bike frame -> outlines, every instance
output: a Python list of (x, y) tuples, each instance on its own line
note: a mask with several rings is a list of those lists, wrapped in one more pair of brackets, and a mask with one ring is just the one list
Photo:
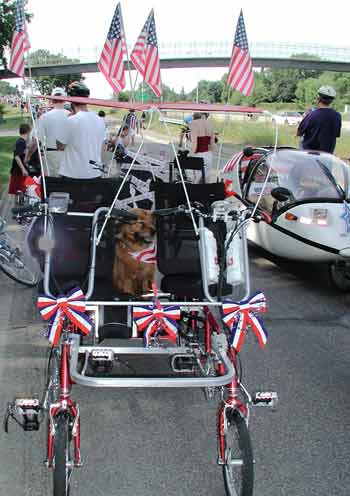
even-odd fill
[[(228, 357), (233, 366), (235, 372), (230, 382), (222, 387), (223, 399), (219, 407), (218, 418), (218, 450), (219, 448), (218, 464), (225, 464), (225, 435), (227, 428), (227, 414), (228, 410), (236, 410), (245, 420), (248, 424), (249, 416), (249, 397), (246, 391), (244, 391), (247, 396), (248, 400), (246, 403), (242, 402), (238, 396), (238, 390), (242, 386), (239, 381), (237, 373), (237, 366), (238, 356), (237, 352), (233, 347), (229, 345), (227, 352)], [(205, 351), (208, 356), (212, 353), (211, 344), (211, 336), (213, 331), (218, 334), (222, 331), (213, 314), (208, 307), (204, 307), (204, 312), (206, 317), (205, 322)], [(217, 367), (217, 371), (218, 375), (223, 375), (224, 371), (222, 363), (218, 362)]]
[(65, 329), (63, 342), (60, 346), (61, 357), (59, 370), (60, 376), (60, 392), (58, 401), (49, 405), (49, 417), (47, 441), (47, 467), (51, 469), (54, 465), (54, 459), (55, 423), (56, 418), (61, 414), (66, 415), (69, 420), (69, 429), (73, 439), (74, 451), (74, 467), (80, 467), (82, 464), (81, 460), (80, 441), (80, 415), (79, 406), (72, 401), (71, 396), (72, 382), (69, 369), (69, 360), (71, 344), (68, 332), (69, 331)]

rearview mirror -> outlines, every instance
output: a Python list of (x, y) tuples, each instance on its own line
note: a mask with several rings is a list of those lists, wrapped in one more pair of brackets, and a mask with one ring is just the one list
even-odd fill
[(280, 202), (284, 202), (288, 200), (292, 197), (292, 193), (289, 189), (282, 187), (276, 187), (271, 190), (271, 196)]

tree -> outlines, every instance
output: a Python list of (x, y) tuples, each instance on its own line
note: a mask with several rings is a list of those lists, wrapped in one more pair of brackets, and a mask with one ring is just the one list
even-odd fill
[[(15, 24), (16, 0), (2, 0), (0, 3), (0, 63), (5, 67), (7, 67), (7, 60), (4, 53), (6, 48), (10, 48)], [(30, 21), (32, 15), (25, 12), (27, 21)]]
[(0, 81), (0, 95), (15, 95), (17, 92), (16, 87), (11, 86), (8, 82), (2, 81)]
[[(54, 87), (62, 87), (67, 88), (70, 82), (83, 80), (84, 78), (81, 73), (76, 73), (72, 74), (34, 77), (33, 79), (35, 87), (42, 95), (49, 95)], [(57, 64), (79, 63), (79, 59), (71, 59), (61, 54), (54, 54), (45, 49), (40, 49), (30, 54), (27, 63), (31, 66)]]

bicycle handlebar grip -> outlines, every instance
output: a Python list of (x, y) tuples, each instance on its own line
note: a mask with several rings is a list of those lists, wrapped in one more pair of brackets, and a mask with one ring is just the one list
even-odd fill
[(111, 213), (111, 217), (121, 221), (128, 222), (135, 221), (139, 218), (138, 217), (137, 215), (129, 211), (122, 209), (118, 209), (114, 208)]
[(12, 210), (12, 214), (17, 215), (22, 214), (33, 213), (38, 211), (38, 207), (34, 205), (23, 205), (25, 206), (13, 207)]
[(154, 210), (153, 214), (160, 216), (165, 216), (170, 215), (175, 213), (179, 213), (179, 208), (177, 207), (173, 207), (175, 208), (167, 208), (156, 210)]

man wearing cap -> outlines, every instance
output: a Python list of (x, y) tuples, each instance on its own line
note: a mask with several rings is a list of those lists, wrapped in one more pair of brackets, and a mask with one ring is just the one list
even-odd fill
[[(64, 108), (64, 101), (59, 101), (52, 98), (53, 109), (42, 115), (38, 120), (38, 131), (41, 142), (46, 150), (46, 156), (49, 173), (50, 176), (57, 176), (63, 157), (63, 153), (57, 149), (56, 142), (61, 127), (64, 126), (70, 112)], [(58, 87), (53, 90), (51, 95), (52, 97), (59, 96), (66, 96), (66, 93), (64, 89)]]
[(87, 105), (84, 101), (90, 96), (90, 90), (82, 81), (73, 81), (68, 88), (68, 97), (78, 97), (78, 101), (74, 100), (71, 104), (74, 115), (69, 117), (61, 128), (57, 137), (57, 146), (59, 150), (63, 150), (63, 158), (59, 172), (60, 176), (64, 178), (77, 179), (96, 179), (102, 175), (101, 166), (101, 156), (105, 134), (105, 125), (101, 118), (94, 112), (89, 111)]
[(317, 108), (308, 113), (299, 125), (297, 132), (298, 136), (302, 137), (301, 148), (308, 150), (318, 150), (333, 153), (336, 145), (336, 138), (340, 137), (342, 121), (340, 113), (331, 108), (330, 106), (336, 96), (336, 92), (334, 88), (330, 86), (321, 86), (318, 91), (317, 104)]

